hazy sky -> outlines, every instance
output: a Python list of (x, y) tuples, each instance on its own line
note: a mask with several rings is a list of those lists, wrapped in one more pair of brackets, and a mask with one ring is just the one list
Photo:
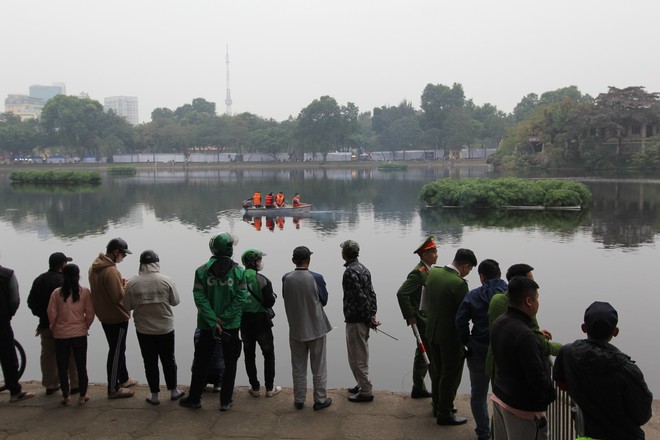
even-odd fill
[(325, 94), (334, 97), (341, 106), (352, 101), (363, 111), (408, 100), (417, 108), (425, 85), (462, 83), (466, 96), (479, 105), (490, 103), (509, 113), (525, 94), (543, 92), (572, 85), (595, 97), (609, 87), (644, 86), (648, 92), (660, 92), (660, 0), (558, 0), (541, 2), (533, 0), (414, 0), (396, 1), (336, 0), (328, 1), (306, 0), (35, 0), (1, 1), (3, 42), (0, 46), (0, 95), (3, 111), (6, 94), (28, 94), (29, 85), (65, 82), (68, 95), (85, 92), (102, 103), (104, 97), (123, 95), (139, 97), (140, 122), (149, 122), (152, 109), (159, 107), (174, 109), (199, 97), (215, 102), (219, 113), (225, 112), (226, 78), (225, 54), (229, 45), (232, 112), (250, 112), (279, 121), (298, 114), (301, 109)]

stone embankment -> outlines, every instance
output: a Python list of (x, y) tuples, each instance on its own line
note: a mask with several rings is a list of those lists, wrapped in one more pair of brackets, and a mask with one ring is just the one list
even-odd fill
[[(26, 382), (23, 389), (37, 394), (35, 398), (16, 403), (10, 403), (7, 391), (0, 394), (0, 440), (29, 439), (49, 440), (53, 439), (141, 439), (145, 440), (170, 439), (184, 440), (191, 439), (370, 439), (376, 440), (441, 438), (445, 440), (475, 440), (474, 423), (470, 413), (468, 396), (458, 396), (456, 403), (459, 415), (468, 417), (468, 424), (454, 427), (438, 426), (432, 416), (429, 398), (414, 400), (404, 394), (381, 391), (375, 393), (375, 401), (368, 403), (351, 403), (347, 401), (348, 392), (340, 389), (328, 390), (333, 402), (331, 406), (319, 411), (312, 411), (311, 390), (304, 408), (298, 411), (293, 407), (292, 389), (285, 389), (279, 394), (270, 398), (250, 396), (246, 387), (235, 388), (234, 405), (228, 412), (219, 412), (219, 394), (204, 393), (202, 409), (194, 410), (184, 408), (169, 400), (169, 392), (161, 392), (161, 404), (155, 407), (144, 400), (151, 394), (146, 386), (138, 385), (132, 398), (113, 400), (106, 399), (106, 385), (92, 384), (89, 391), (90, 400), (83, 406), (77, 405), (77, 399), (73, 399), (74, 405), (70, 407), (62, 406), (59, 392), (48, 397), (38, 382)], [(654, 402), (654, 417), (644, 428), (648, 440), (660, 440), (660, 400)]]

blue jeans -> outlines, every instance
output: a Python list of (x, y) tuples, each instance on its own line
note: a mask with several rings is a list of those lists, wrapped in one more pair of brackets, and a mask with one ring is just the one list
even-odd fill
[(488, 409), (487, 398), (490, 380), (485, 371), (485, 357), (473, 357), (467, 358), (467, 364), (469, 371), (471, 386), (471, 396), (470, 401), (471, 409), (476, 425), (475, 432), (479, 438), (486, 438), (490, 436), (489, 418)]

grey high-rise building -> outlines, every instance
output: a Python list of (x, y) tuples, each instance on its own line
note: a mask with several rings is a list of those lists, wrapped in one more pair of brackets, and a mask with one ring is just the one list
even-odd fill
[(55, 83), (51, 86), (34, 84), (29, 86), (29, 95), (30, 97), (42, 99), (45, 102), (59, 94), (66, 94), (66, 88), (64, 83)]
[(113, 97), (108, 97), (104, 99), (104, 111), (113, 110), (118, 115), (124, 117), (130, 124), (135, 125), (139, 124), (138, 111), (138, 97), (120, 96), (115, 96)]

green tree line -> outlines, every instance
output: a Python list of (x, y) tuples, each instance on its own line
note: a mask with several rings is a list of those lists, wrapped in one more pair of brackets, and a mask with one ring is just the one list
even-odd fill
[[(613, 88), (595, 98), (583, 94), (575, 86), (524, 96), (509, 115), (490, 103), (479, 106), (466, 97), (461, 83), (450, 85), (428, 84), (421, 93), (419, 109), (406, 100), (395, 106), (382, 106), (363, 112), (353, 103), (340, 104), (331, 96), (322, 96), (301, 110), (297, 116), (281, 121), (264, 118), (248, 112), (234, 115), (217, 115), (215, 104), (200, 97), (175, 109), (159, 108), (152, 111), (150, 122), (132, 126), (113, 112), (104, 112), (100, 102), (87, 98), (59, 95), (47, 102), (39, 120), (23, 120), (10, 113), (0, 113), (0, 153), (8, 157), (61, 154), (70, 157), (95, 156), (98, 160), (121, 153), (184, 153), (208, 147), (241, 155), (259, 153), (273, 156), (284, 153), (294, 160), (301, 160), (304, 153), (315, 152), (325, 156), (332, 151), (357, 151), (446, 150), (498, 148), (494, 161), (504, 167), (537, 166), (557, 167), (571, 165), (604, 166), (623, 161), (630, 165), (660, 166), (660, 145), (657, 141), (657, 125), (660, 120), (659, 94), (645, 91), (643, 87)], [(639, 139), (641, 143), (631, 155), (630, 139)]]

